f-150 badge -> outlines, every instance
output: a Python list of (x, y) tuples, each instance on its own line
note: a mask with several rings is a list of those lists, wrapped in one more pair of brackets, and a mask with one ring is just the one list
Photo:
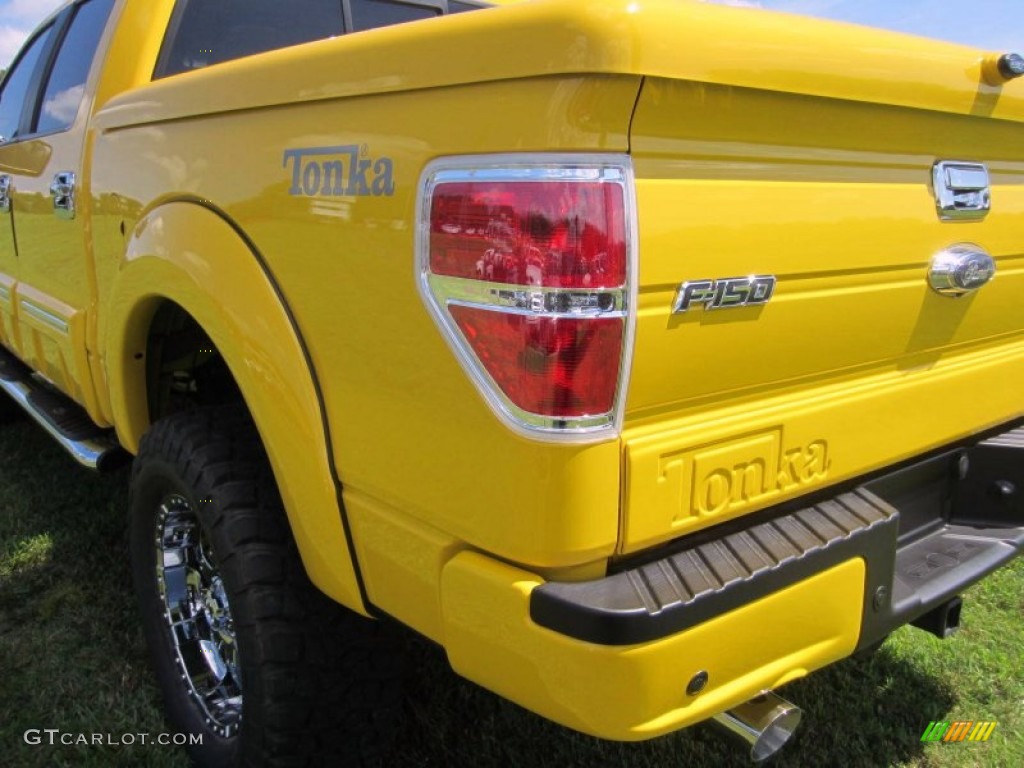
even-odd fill
[(395, 192), (393, 161), (388, 157), (371, 158), (365, 145), (345, 145), (339, 146), (289, 149), (284, 151), (283, 166), (290, 167), (292, 175), (289, 194), (295, 196), (320, 197), (362, 196), (390, 196)]
[(776, 276), (768, 275), (718, 279), (706, 279), (684, 282), (678, 289), (673, 307), (673, 313), (685, 313), (696, 305), (702, 305), (706, 310), (766, 304), (772, 297), (776, 283)]

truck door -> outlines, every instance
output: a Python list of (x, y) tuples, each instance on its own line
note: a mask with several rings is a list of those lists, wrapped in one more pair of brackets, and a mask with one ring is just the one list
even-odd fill
[[(115, 0), (79, 0), (56, 16), (48, 44), (44, 44), (29, 84), (18, 131), (11, 143), (0, 148), (0, 162), (9, 166), (13, 223), (17, 247), (16, 283), (10, 299), (15, 319), (14, 350), (29, 364), (95, 415), (97, 410), (89, 370), (87, 346), (89, 310), (96, 295), (92, 253), (88, 235), (88, 187), (85, 151), (93, 82), (98, 76), (96, 54)], [(0, 271), (10, 266), (0, 261)]]
[(53, 23), (39, 30), (22, 50), (0, 88), (0, 342), (13, 351), (18, 351), (19, 341), (15, 324), (14, 293), (18, 270), (18, 265), (13, 216), (14, 198), (16, 190), (15, 179), (29, 172), (31, 163), (26, 162), (25, 153), (18, 141), (34, 79), (44, 55), (52, 47)]

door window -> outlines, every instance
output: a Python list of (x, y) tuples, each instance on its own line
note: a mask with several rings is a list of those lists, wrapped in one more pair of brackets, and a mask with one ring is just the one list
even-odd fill
[(102, 35), (115, 0), (89, 0), (79, 5), (63, 41), (47, 83), (39, 111), (35, 133), (49, 133), (67, 129), (72, 125), (84, 96), (86, 81)]
[[(46, 47), (53, 30), (52, 24), (41, 32), (30, 44), (15, 64), (4, 83), (3, 90), (0, 94), (0, 142), (12, 140), (17, 136), (21, 119), (35, 72), (41, 56)], [(33, 88), (33, 93), (39, 92)]]

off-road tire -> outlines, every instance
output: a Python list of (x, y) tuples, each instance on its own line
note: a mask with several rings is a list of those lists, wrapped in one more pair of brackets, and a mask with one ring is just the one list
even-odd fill
[[(157, 422), (142, 440), (131, 476), (130, 543), (133, 576), (150, 654), (174, 732), (201, 735), (203, 744), (188, 748), (192, 759), (200, 766), (254, 766), (377, 765), (386, 754), (400, 709), (401, 651), (395, 628), (360, 616), (337, 605), (312, 586), (302, 566), (262, 444), (249, 416), (241, 406), (182, 411)], [(167, 618), (171, 614), (160, 587), (167, 577), (157, 570), (157, 546), (170, 497), (184, 510), (190, 503), (219, 576), (217, 595), (224, 595), (235, 640), (241, 695), (241, 718), (234, 729), (213, 723), (184, 678), (185, 667)]]

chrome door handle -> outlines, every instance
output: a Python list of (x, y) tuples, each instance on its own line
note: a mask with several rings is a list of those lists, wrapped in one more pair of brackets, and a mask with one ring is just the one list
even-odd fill
[(59, 219), (70, 220), (75, 218), (76, 204), (75, 206), (76, 174), (72, 172), (61, 172), (56, 174), (50, 188), (55, 214)]
[(11, 209), (11, 177), (7, 175), (0, 175), (0, 213), (8, 213)]

